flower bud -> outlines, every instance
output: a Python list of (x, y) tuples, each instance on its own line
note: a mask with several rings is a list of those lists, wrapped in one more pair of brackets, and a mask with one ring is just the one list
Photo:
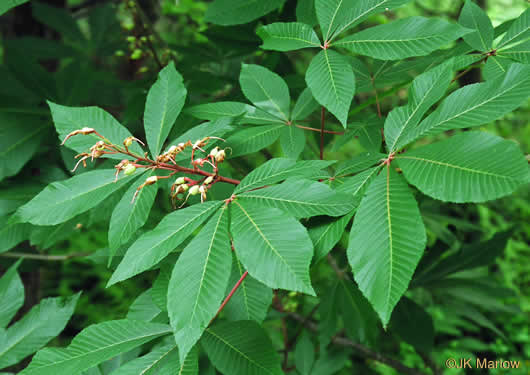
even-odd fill
[(224, 150), (220, 150), (215, 157), (215, 160), (218, 162), (223, 162), (225, 160), (226, 154)]
[(146, 185), (151, 185), (157, 182), (158, 178), (158, 176), (150, 176), (152, 177), (148, 177), (145, 182)]
[(219, 147), (217, 147), (213, 148), (210, 152), (209, 155), (213, 157), (217, 157), (216, 156), (219, 152)]
[(181, 190), (185, 192), (186, 191), (188, 191), (189, 187), (189, 185), (185, 184), (181, 185), (180, 186)]
[(205, 185), (208, 185), (213, 182), (214, 177), (212, 176), (210, 176), (206, 178), (204, 182)]
[(185, 183), (185, 179), (184, 177), (180, 177), (176, 179), (175, 184), (177, 185), (181, 185)]
[(131, 55), (130, 57), (132, 60), (136, 60), (141, 58), (143, 54), (142, 50), (138, 49), (135, 49)]
[(124, 146), (126, 147), (130, 147), (132, 145), (133, 141), (133, 137), (127, 137), (123, 142)]
[(128, 176), (133, 174), (136, 170), (136, 167), (133, 165), (132, 164), (128, 164), (124, 169), (124, 174)]
[(192, 195), (196, 195), (200, 193), (201, 193), (200, 189), (198, 185), (193, 185), (189, 190), (189, 194)]
[(168, 149), (167, 153), (172, 154), (176, 152), (177, 150), (177, 146), (173, 145)]

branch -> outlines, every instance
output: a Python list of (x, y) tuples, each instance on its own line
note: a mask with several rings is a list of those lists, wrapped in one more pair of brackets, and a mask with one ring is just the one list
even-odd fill
[(233, 296), (246, 277), (248, 276), (248, 271), (245, 271), (241, 277), (238, 281), (234, 286), (231, 291), (221, 305), (216, 314), (212, 319), (210, 322), (210, 324), (214, 321), (230, 300)]
[(0, 257), (13, 258), (21, 258), (38, 260), (47, 261), (64, 261), (73, 258), (85, 257), (94, 254), (90, 252), (85, 252), (75, 253), (64, 255), (49, 255), (35, 254), (15, 252), (7, 252), (5, 253), (0, 253)]
[(324, 106), (322, 106), (321, 113), (321, 121), (320, 140), (320, 159), (323, 160), (324, 158), (324, 141), (325, 121), (325, 116), (326, 110)]
[[(367, 357), (378, 362), (382, 363), (395, 369), (402, 375), (426, 375), (425, 373), (409, 367), (394, 359), (372, 350), (361, 344), (352, 341), (344, 337), (334, 337), (331, 342), (335, 345), (345, 347), (351, 347)], [(306, 328), (314, 333), (318, 332), (318, 326), (313, 322), (307, 320), (302, 316), (296, 313), (290, 312), (286, 314), (294, 320), (303, 323)]]
[[(300, 125), (298, 124), (294, 124), (294, 126), (295, 126), (302, 129), (313, 131), (321, 133), (322, 131), (321, 129), (314, 128)], [(328, 130), (324, 130), (323, 132), (327, 134), (343, 135), (346, 133), (342, 132)]]

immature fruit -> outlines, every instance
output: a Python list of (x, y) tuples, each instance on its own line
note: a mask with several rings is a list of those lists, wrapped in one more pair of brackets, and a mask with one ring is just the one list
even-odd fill
[(175, 184), (177, 185), (181, 185), (185, 183), (185, 179), (184, 177), (180, 177), (176, 179)]
[(210, 176), (206, 178), (204, 182), (205, 185), (207, 185), (213, 182), (213, 178), (214, 180), (213, 176)]
[(196, 185), (192, 186), (189, 190), (189, 195), (196, 195), (200, 193), (200, 189), (198, 185)]
[(133, 174), (136, 170), (136, 167), (134, 165), (130, 164), (126, 166), (124, 170), (124, 174), (128, 176)]

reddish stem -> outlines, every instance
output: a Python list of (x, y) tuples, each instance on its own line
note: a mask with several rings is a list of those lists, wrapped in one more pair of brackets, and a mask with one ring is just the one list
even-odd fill
[(326, 111), (324, 106), (322, 106), (321, 113), (321, 125), (320, 144), (320, 159), (323, 160), (324, 158), (324, 143), (325, 119), (325, 115)]
[(245, 271), (241, 277), (238, 281), (234, 286), (218, 310), (216, 314), (212, 319), (210, 322), (210, 324), (214, 321), (230, 300), (237, 290), (247, 276), (249, 271)]

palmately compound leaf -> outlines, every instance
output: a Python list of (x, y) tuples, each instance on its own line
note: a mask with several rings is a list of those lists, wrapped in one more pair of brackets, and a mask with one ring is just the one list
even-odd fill
[(237, 157), (258, 151), (274, 143), (280, 136), (282, 131), (286, 125), (280, 124), (275, 124), (273, 125), (266, 125), (246, 128), (238, 131), (227, 139), (226, 143), (233, 151), (230, 157)]
[(187, 91), (183, 83), (183, 78), (177, 71), (173, 62), (170, 62), (165, 68), (160, 71), (158, 78), (149, 91), (146, 102), (144, 116), (144, 126), (148, 145), (152, 156), (156, 157), (161, 150), (165, 141), (183, 106), (186, 99)]
[(426, 135), (435, 135), (447, 130), (477, 126), (489, 123), (512, 111), (525, 102), (530, 94), (530, 66), (514, 63), (508, 69), (505, 75), (482, 83), (467, 85), (449, 95), (438, 108), (420, 123), (410, 134), (406, 143)]
[(305, 218), (318, 215), (340, 216), (352, 211), (355, 207), (351, 201), (349, 196), (336, 192), (323, 183), (304, 179), (296, 179), (294, 180), (288, 180), (281, 184), (262, 189), (256, 190), (237, 195), (241, 202), (253, 202), (260, 205), (278, 208), (298, 218)]
[(82, 173), (64, 181), (57, 181), (49, 185), (29, 202), (18, 209), (12, 218), (13, 222), (28, 222), (37, 225), (52, 225), (59, 224), (72, 218), (96, 206), (103, 201), (110, 195), (131, 180), (131, 177), (121, 174), (115, 183), (115, 170), (105, 169)]
[(261, 48), (268, 50), (287, 51), (296, 50), (306, 48), (318, 48), (321, 44), (319, 39), (312, 27), (303, 23), (294, 22), (288, 23), (283, 23), (279, 22), (260, 27), (257, 32), (263, 41)]
[(153, 323), (131, 320), (114, 320), (90, 326), (77, 335), (68, 347), (63, 349), (53, 348), (46, 348), (39, 351), (33, 358), (32, 363), (18, 375), (67, 375), (78, 374), (122, 353), (129, 351), (159, 337), (171, 333), (171, 327), (164, 324)]
[(311, 62), (307, 70), (305, 79), (307, 84), (316, 100), (330, 111), (342, 124), (346, 129), (348, 113), (355, 91), (355, 78), (352, 67), (348, 60), (337, 52), (327, 49), (325, 49), (315, 56)]
[(513, 22), (509, 28), (504, 36), (498, 44), (497, 49), (502, 51), (504, 49), (512, 48), (516, 45), (521, 44), (529, 40), (530, 36), (530, 8), (528, 8)]
[[(249, 320), (253, 320), (259, 323), (262, 323), (272, 302), (273, 293), (271, 288), (266, 286), (252, 277), (247, 275), (229, 301), (226, 305), (223, 311), (226, 318), (232, 321)], [(233, 258), (232, 271), (227, 290), (225, 294), (228, 295), (232, 289), (241, 278), (246, 270), (234, 254)]]
[(199, 233), (188, 245), (183, 251), (173, 270), (168, 289), (168, 313), (178, 347), (181, 362), (183, 362), (189, 352), (199, 339), (204, 330), (215, 315), (224, 297), (224, 293), (229, 279), (232, 260), (230, 241), (228, 231), (228, 212), (226, 204), (212, 217)]
[(384, 128), (385, 140), (387, 148), (390, 152), (396, 151), (405, 146), (409, 135), (418, 124), (428, 109), (442, 97), (449, 86), (453, 75), (452, 63), (440, 65), (416, 77), (409, 89), (409, 103), (405, 106), (396, 108), (390, 112), (385, 122)]
[(242, 179), (240, 183), (236, 188), (234, 194), (241, 192), (276, 183), (294, 177), (301, 177), (310, 178), (318, 175), (320, 171), (336, 162), (333, 161), (313, 160), (301, 161), (297, 162), (293, 159), (281, 158), (276, 158), (268, 161), (255, 169)]
[(3, 275), (0, 279), (0, 329), (5, 328), (15, 315), (18, 310), (24, 304), (24, 286), (20, 277), (16, 271), (21, 262), (21, 259), (12, 265)]
[(267, 124), (284, 124), (285, 121), (271, 114), (253, 106), (245, 103), (235, 102), (219, 102), (202, 104), (194, 106), (184, 111), (195, 117), (200, 119), (213, 121), (225, 118), (231, 118), (234, 122), (246, 124), (260, 125)]
[(140, 357), (130, 361), (116, 370), (112, 372), (112, 375), (155, 375), (167, 373), (168, 374), (178, 374), (181, 369), (178, 353), (177, 345), (174, 343), (157, 347), (148, 353)]
[(515, 142), (505, 140), (497, 136), (483, 132), (465, 132), (440, 142), (409, 151), (396, 157), (401, 168), (407, 180), (426, 194), (441, 200), (461, 203), (466, 202), (482, 202), (499, 198), (510, 194), (528, 181), (528, 162)]
[(167, 215), (158, 225), (155, 229), (144, 234), (137, 240), (135, 241), (127, 251), (124, 258), (110, 279), (108, 286), (129, 278), (149, 269), (165, 258), (168, 254), (176, 249), (187, 237), (193, 233), (196, 228), (206, 220), (220, 207), (223, 202), (215, 201), (210, 201), (202, 204), (198, 204), (182, 209), (176, 211)]
[(353, 212), (338, 218), (329, 218), (325, 221), (309, 229), (308, 232), (313, 242), (315, 254), (313, 262), (316, 264), (318, 262), (326, 256), (340, 240), (344, 232), (347, 225), (353, 216)]
[(361, 1), (355, 0), (315, 0), (316, 14), (321, 27), (322, 33), (324, 37), (324, 41), (330, 41), (343, 32), (353, 27), (373, 14), (398, 7), (410, 1), (411, 0), (365, 0)]
[(393, 309), (407, 288), (416, 267), (423, 253), (426, 243), (426, 233), (417, 204), (404, 178), (388, 165), (375, 179), (371, 184), (358, 210), (351, 230), (348, 248), (348, 258), (353, 271), (354, 278), (362, 292), (372, 305), (379, 316), (384, 326), (388, 324)]
[(206, 21), (219, 25), (235, 25), (247, 23), (263, 16), (280, 7), (284, 4), (285, 0), (214, 0), (209, 6), (206, 15)]
[(307, 118), (311, 114), (318, 109), (319, 105), (315, 100), (309, 88), (305, 88), (300, 95), (297, 100), (291, 114), (291, 121), (303, 120)]
[(280, 136), (280, 142), (282, 150), (285, 156), (290, 158), (296, 160), (304, 150), (306, 143), (306, 139), (304, 130), (295, 126), (291, 125), (292, 126), (286, 126), (282, 129), (282, 133)]
[(262, 66), (250, 64), (243, 64), (239, 80), (244, 95), (257, 107), (269, 113), (286, 122), (290, 119), (290, 96), (288, 87), (284, 80), (277, 74)]
[[(108, 234), (109, 250), (110, 248), (109, 265), (112, 260), (112, 257), (117, 249), (123, 244), (128, 242), (136, 231), (144, 225), (147, 220), (156, 196), (158, 188), (158, 184), (149, 185), (142, 188), (138, 193), (133, 202), (133, 198), (137, 190), (137, 184), (131, 184), (129, 188), (124, 194), (119, 202), (114, 209), (111, 217)], [(147, 178), (154, 174), (154, 171), (151, 171), (141, 178)]]
[[(71, 132), (87, 127), (94, 129), (112, 143), (121, 146), (123, 141), (132, 134), (111, 115), (102, 109), (97, 107), (72, 107), (62, 106), (48, 101), (55, 127), (61, 142)], [(67, 140), (65, 146), (79, 152), (88, 152), (91, 146), (102, 139), (93, 134), (87, 135), (77, 135)], [(133, 143), (128, 149), (138, 155), (143, 155), (143, 151), (137, 143)], [(121, 154), (105, 154), (103, 157), (118, 159), (123, 159), (125, 156)]]
[(475, 49), (483, 52), (487, 52), (491, 49), (494, 37), (494, 29), (490, 19), (482, 8), (470, 0), (467, 0), (465, 3), (458, 20), (461, 25), (469, 29), (475, 30), (473, 32), (463, 36), (465, 42)]
[(451, 23), (441, 19), (427, 18), (417, 16), (399, 20), (367, 29), (335, 42), (331, 45), (341, 47), (358, 54), (364, 55), (383, 60), (396, 60), (416, 56), (424, 56), (471, 31), (457, 24)]
[(231, 221), (230, 230), (233, 236), (234, 246), (238, 258), (248, 271), (250, 275), (272, 288), (279, 288), (307, 293), (314, 296), (309, 275), (309, 268), (313, 254), (313, 245), (305, 227), (303, 226), (291, 216), (276, 208), (262, 207), (236, 200), (231, 203)]
[(281, 369), (279, 356), (274, 348), (270, 339), (267, 335), (266, 331), (255, 322), (251, 321), (239, 321), (237, 322), (220, 322), (207, 329), (201, 342), (209, 358), (217, 369), (224, 375), (280, 375), (283, 373)]
[(51, 298), (43, 299), (39, 304), (35, 306), (21, 319), (9, 327), (5, 333), (5, 339), (0, 342), (0, 368), (4, 368), (16, 364), (45, 345), (63, 330), (73, 313), (80, 295), (80, 293), (70, 298)]

